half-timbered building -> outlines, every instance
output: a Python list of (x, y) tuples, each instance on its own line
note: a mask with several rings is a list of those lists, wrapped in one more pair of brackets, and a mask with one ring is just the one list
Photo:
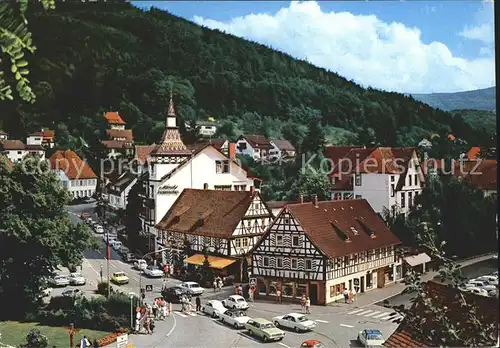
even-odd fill
[(257, 278), (257, 297), (275, 296), (280, 288), (283, 298), (298, 299), (304, 294), (311, 298), (311, 303), (324, 305), (342, 298), (344, 289), (364, 292), (395, 281), (401, 277), (401, 261), (395, 250), (400, 241), (388, 228), (384, 222), (364, 199), (319, 202), (316, 197), (313, 202), (290, 204), (284, 207), (252, 251), (252, 277)]
[[(203, 264), (205, 249), (209, 255), (209, 261), (213, 268), (224, 268), (238, 261), (251, 250), (272, 222), (273, 216), (271, 211), (262, 199), (259, 193), (252, 188), (248, 191), (235, 191), (209, 190), (207, 185), (204, 190), (194, 189), (184, 189), (170, 209), (156, 226), (159, 237), (159, 244), (161, 248), (168, 248), (164, 254), (164, 263), (175, 264), (180, 261), (198, 265)], [(188, 245), (194, 255), (184, 260), (185, 245)]]

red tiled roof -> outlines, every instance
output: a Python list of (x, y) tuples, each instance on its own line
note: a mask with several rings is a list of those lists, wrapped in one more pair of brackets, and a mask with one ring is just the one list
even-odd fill
[(20, 140), (2, 140), (4, 141), (0, 141), (0, 147), (4, 150), (8, 151), (19, 150), (25, 150), (26, 148), (25, 144)]
[(106, 112), (104, 115), (105, 119), (107, 120), (108, 124), (124, 125), (126, 124), (123, 120), (119, 115), (118, 112)]
[(497, 190), (497, 160), (485, 160), (479, 159), (477, 160), (464, 160), (456, 162), (453, 173), (456, 177), (461, 178), (469, 182), (474, 187), (481, 190)]
[[(319, 202), (317, 208), (312, 202), (300, 204), (293, 204), (287, 205), (287, 209), (302, 227), (314, 245), (328, 257), (333, 258), (384, 247), (400, 244), (400, 240), (394, 235), (365, 199), (356, 200), (326, 201)], [(346, 241), (344, 237), (349, 237), (350, 242)], [(375, 237), (370, 236), (372, 231)], [(356, 234), (351, 228), (357, 230)]]
[(127, 141), (111, 140), (105, 140), (101, 141), (105, 148), (110, 149), (122, 149), (131, 146), (130, 143), (125, 142)]
[(61, 150), (57, 150), (50, 158), (51, 168), (57, 170), (62, 170), (70, 180), (81, 179), (93, 179), (97, 178), (97, 177), (93, 170), (89, 167), (87, 163), (80, 158), (75, 152), (68, 150), (65, 151)]
[(281, 139), (276, 139), (278, 140), (273, 140), (273, 142), (280, 151), (296, 151), (296, 150), (292, 144), (287, 140)]
[(29, 134), (29, 136), (42, 136), (44, 140), (52, 140), (55, 136), (55, 131), (53, 130), (47, 129), (43, 129), (40, 131), (34, 132)]
[[(230, 238), (231, 237), (239, 222), (243, 219), (255, 196), (256, 195), (260, 196), (258, 192), (242, 191), (205, 190), (189, 189), (184, 189), (173, 205), (170, 209), (156, 226), (156, 228), (170, 231), (204, 236)], [(261, 218), (269, 217), (272, 218), (272, 213), (269, 211), (267, 215)]]
[[(463, 301), (474, 306), (477, 311), (477, 315), (484, 323), (498, 323), (499, 316), (498, 309), (498, 298), (480, 296), (469, 293), (462, 293), (457, 289), (447, 285), (433, 281), (429, 281), (423, 285), (427, 301), (431, 300), (433, 305), (446, 310), (445, 316), (467, 331), (471, 333), (467, 339), (480, 337), (481, 333), (467, 330), (467, 324), (465, 319), (468, 313), (464, 312), (469, 309), (463, 305)], [(417, 298), (410, 311), (425, 320), (412, 325), (406, 317), (392, 335), (385, 341), (384, 346), (394, 348), (433, 347), (438, 347), (442, 346), (442, 342), (437, 343), (430, 340), (425, 336), (436, 330), (440, 330), (433, 318), (434, 312), (427, 309), (427, 303), (421, 298)], [(459, 346), (466, 346), (464, 341), (460, 341), (452, 342), (448, 341), (445, 345), (450, 347)], [(494, 346), (492, 345), (484, 344), (483, 346)], [(477, 342), (477, 346), (482, 346)]]
[(345, 157), (351, 150), (356, 149), (361, 149), (364, 147), (360, 146), (325, 146), (324, 149), (324, 156), (329, 159), (334, 163), (338, 163), (340, 159)]
[(136, 145), (135, 148), (135, 157), (140, 164), (144, 165), (147, 161), (149, 154), (153, 151), (156, 146), (156, 144), (152, 144), (154, 145)]
[(129, 130), (126, 130), (106, 129), (106, 133), (109, 138), (113, 140), (114, 139), (123, 138), (128, 142), (133, 142), (133, 137), (132, 130), (128, 129)]
[(478, 159), (478, 155), (480, 154), (480, 147), (472, 147), (467, 153), (467, 159), (472, 160)]
[(29, 150), (34, 151), (44, 151), (44, 147), (40, 145), (27, 145), (26, 144), (25, 149), (29, 151)]
[(254, 148), (264, 149), (268, 149), (272, 148), (272, 146), (268, 138), (264, 136), (260, 135), (241, 135), (237, 140), (244, 139)]

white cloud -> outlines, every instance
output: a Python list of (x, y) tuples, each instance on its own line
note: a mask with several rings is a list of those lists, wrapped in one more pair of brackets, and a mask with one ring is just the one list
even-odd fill
[(458, 34), (467, 40), (473, 40), (481, 42), (484, 46), (480, 47), (479, 54), (483, 56), (493, 56), (494, 46), (494, 26), (493, 3), (492, 1), (483, 1), (480, 9), (475, 13), (474, 18), (475, 25), (471, 26), (465, 26), (463, 30)]
[(458, 91), (489, 87), (494, 85), (494, 59), (485, 57), (469, 60), (453, 56), (447, 46), (440, 42), (422, 43), (419, 28), (411, 28), (397, 22), (389, 23), (383, 22), (373, 15), (355, 15), (348, 13), (323, 12), (317, 2), (292, 2), (274, 15), (266, 14), (251, 14), (225, 22), (221, 22), (197, 16), (193, 19), (196, 23), (268, 45), (317, 65), (338, 73), (363, 85), (394, 91), (417, 93)]

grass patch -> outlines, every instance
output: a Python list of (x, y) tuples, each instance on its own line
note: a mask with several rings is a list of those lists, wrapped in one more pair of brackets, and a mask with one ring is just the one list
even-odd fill
[[(68, 330), (63, 327), (58, 327), (44, 326), (37, 323), (29, 322), (3, 321), (5, 322), (0, 322), (0, 333), (1, 335), (0, 342), (10, 345), (17, 346), (26, 342), (26, 336), (31, 328), (35, 328), (48, 338), (49, 343), (49, 347), (69, 347), (69, 337)], [(100, 338), (108, 334), (108, 332), (83, 329), (81, 331), (75, 334), (74, 339), (75, 345), (78, 344), (85, 334), (91, 342), (95, 339)]]

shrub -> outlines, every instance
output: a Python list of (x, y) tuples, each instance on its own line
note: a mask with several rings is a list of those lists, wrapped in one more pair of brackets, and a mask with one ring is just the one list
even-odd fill
[(48, 347), (48, 338), (39, 331), (38, 329), (32, 328), (28, 333), (26, 337), (27, 344), (21, 346), (24, 348), (44, 348)]
[(102, 295), (107, 296), (108, 292), (108, 286), (110, 286), (110, 284), (106, 281), (101, 281), (103, 282), (99, 282), (97, 286), (97, 289), (96, 293)]

